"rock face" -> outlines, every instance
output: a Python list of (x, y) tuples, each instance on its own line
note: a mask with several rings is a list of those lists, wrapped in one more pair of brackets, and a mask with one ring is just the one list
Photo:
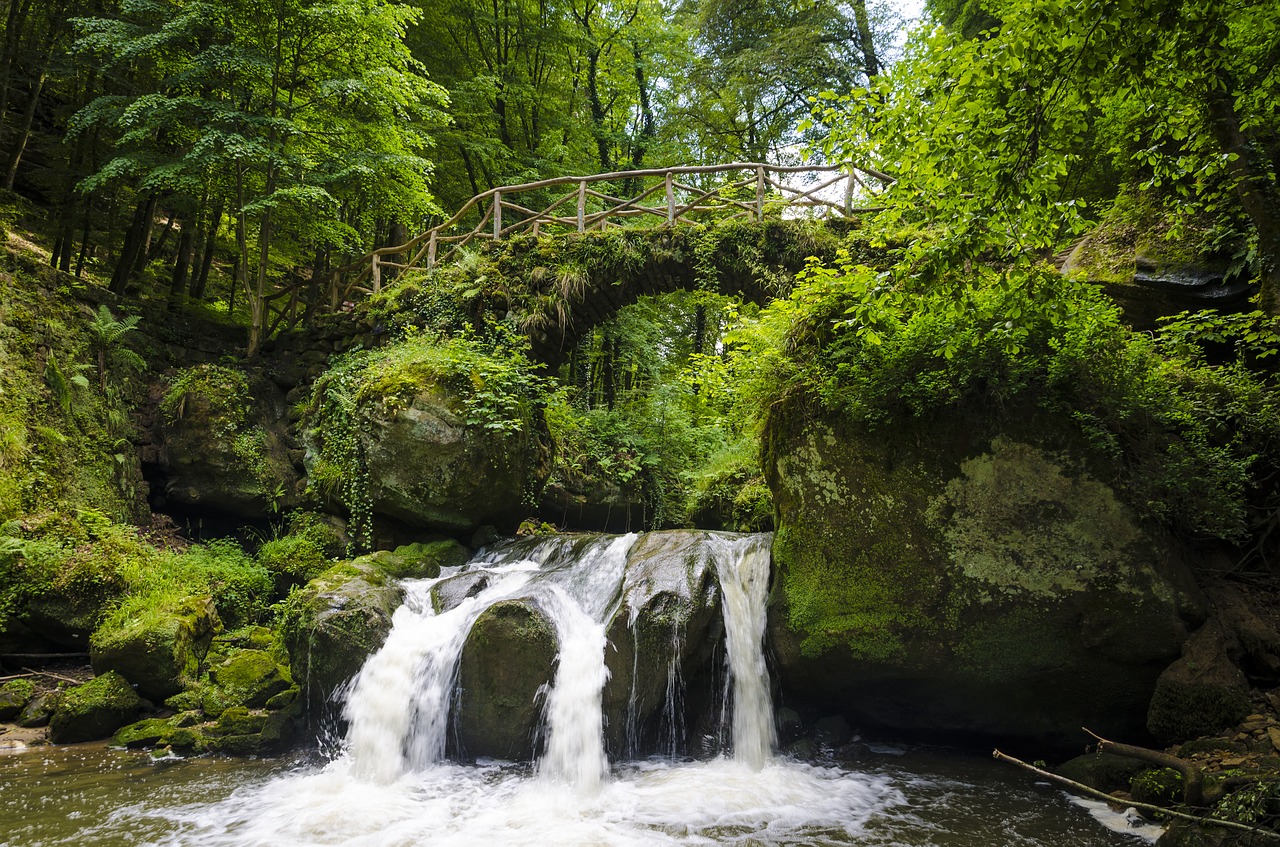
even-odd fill
[(82, 685), (67, 691), (60, 701), (49, 723), (49, 737), (52, 742), (62, 744), (94, 740), (108, 737), (122, 726), (134, 720), (145, 704), (120, 673), (108, 672)]
[(497, 603), (481, 614), (474, 624), (463, 647), (459, 672), (460, 695), (457, 716), (458, 738), (467, 757), (488, 757), (512, 760), (528, 760), (534, 756), (534, 735), (540, 719), (542, 702), (538, 691), (553, 680), (557, 647), (556, 633), (542, 611), (528, 601), (512, 600)]
[(202, 365), (185, 372), (179, 383), (187, 388), (176, 397), (171, 390), (160, 413), (158, 469), (164, 479), (163, 502), (257, 520), (297, 507), (300, 476), (291, 459), (282, 393), (266, 379), (214, 365)]
[(142, 695), (158, 702), (177, 693), (195, 682), (199, 668), (213, 637), (222, 627), (211, 596), (187, 598), (180, 607), (165, 614), (116, 630), (97, 633), (91, 643), (91, 660), (96, 674), (117, 671), (135, 685)]
[(1031, 407), (998, 422), (988, 413), (952, 414), (947, 421), (901, 421), (870, 434), (837, 419), (812, 418), (798, 407), (774, 415), (768, 435), (767, 469), (780, 523), (774, 545), (776, 575), (770, 627), (784, 688), (861, 722), (905, 730), (1019, 736), (1054, 742), (1075, 741), (1082, 724), (1119, 738), (1142, 730), (1156, 677), (1178, 654), (1189, 627), (1203, 620), (1203, 610), (1178, 546), (1142, 522), (1094, 472), (1087, 449), (1065, 424)]
[[(603, 694), (607, 747), (614, 757), (631, 757), (658, 749), (671, 754), (685, 751), (669, 749), (682, 743), (675, 733), (685, 714), (701, 715), (709, 704), (716, 667), (713, 659), (724, 635), (717, 575), (710, 559), (706, 533), (698, 531), (673, 531), (642, 534), (628, 553), (620, 606), (607, 631), (606, 665), (611, 673)], [(682, 715), (665, 714), (669, 699), (683, 703)]]
[(362, 437), (369, 478), (369, 492), (374, 512), (400, 521), (409, 526), (457, 531), (471, 530), (486, 524), (511, 529), (530, 511), (532, 499), (546, 478), (548, 451), (544, 437), (533, 420), (519, 432), (503, 433), (467, 423), (458, 396), (442, 388), (432, 387), (419, 391), (406, 405), (376, 405), (367, 417)]
[(403, 599), (403, 592), (372, 565), (358, 561), (335, 566), (291, 596), (282, 632), (289, 655), (291, 675), (304, 693), (306, 705), (314, 713), (321, 713), (330, 703), (335, 692), (358, 672), (366, 658), (381, 646), (390, 630), (392, 616)]

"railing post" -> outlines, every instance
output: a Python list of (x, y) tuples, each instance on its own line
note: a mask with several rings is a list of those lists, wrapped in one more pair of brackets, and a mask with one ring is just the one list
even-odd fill
[(375, 252), (372, 256), (372, 266), (371, 271), (372, 287), (373, 293), (377, 294), (380, 290), (381, 279), (380, 258)]
[(437, 230), (432, 230), (429, 235), (427, 259), (427, 263), (428, 269), (433, 268), (436, 262), (437, 246)]
[(757, 182), (756, 187), (756, 211), (757, 221), (763, 221), (764, 217), (765, 175), (763, 166), (756, 169)]
[(579, 185), (577, 209), (577, 224), (578, 232), (581, 233), (585, 231), (586, 186), (586, 179), (580, 181)]
[(675, 219), (675, 209), (673, 179), (672, 173), (668, 170), (665, 175), (665, 194), (667, 209), (667, 219), (668, 223), (673, 223)]
[(495, 190), (493, 200), (493, 235), (494, 241), (500, 240), (502, 227), (502, 195), (501, 191)]

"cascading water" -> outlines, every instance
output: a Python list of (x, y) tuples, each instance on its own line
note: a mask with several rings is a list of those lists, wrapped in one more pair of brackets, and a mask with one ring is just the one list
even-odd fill
[[(349, 724), (345, 753), (329, 763), (174, 793), (171, 783), (183, 775), (183, 764), (165, 770), (159, 800), (117, 808), (86, 839), (40, 842), (61, 845), (100, 843), (91, 836), (127, 832), (125, 843), (211, 847), (274, 847), (279, 844), (420, 847), (599, 845), (603, 847), (661, 847), (726, 844), (898, 847), (996, 843), (1016, 847), (1069, 843), (1081, 847), (1112, 845), (1078, 815), (1055, 829), (1040, 826), (1044, 797), (1015, 783), (987, 789), (898, 769), (887, 761), (864, 773), (804, 764), (775, 756), (769, 682), (762, 650), (769, 537), (689, 533), (698, 551), (655, 576), (653, 569), (628, 582), (626, 569), (635, 536), (589, 539), (561, 537), (500, 548), (436, 579), (411, 582), (383, 649), (370, 658), (350, 689), (345, 712)], [(490, 606), (510, 599), (525, 601), (551, 623), (560, 644), (558, 662), (546, 693), (545, 745), (533, 775), (527, 766), (498, 763), (456, 764), (446, 761), (449, 715), (469, 632)], [(698, 762), (669, 758), (609, 764), (604, 756), (602, 690), (606, 685), (607, 633), (632, 635), (636, 652), (623, 655), (619, 673), (649, 668), (661, 678), (627, 685), (632, 702), (626, 711), (628, 746), (644, 735), (629, 722), (642, 693), (662, 715), (645, 718), (672, 729), (654, 748), (672, 754), (689, 703), (709, 700), (681, 683), (720, 677), (681, 665), (680, 655), (690, 655), (688, 618), (664, 618), (669, 606), (645, 606), (658, 614), (643, 639), (635, 615), (637, 586), (667, 590), (687, 578), (689, 591), (671, 593), (721, 608), (724, 626), (699, 630), (723, 638), (728, 677), (723, 721), (728, 722), (733, 756)], [(715, 587), (691, 589), (709, 562), (718, 577)], [(1022, 810), (1005, 813), (1011, 792), (1023, 791)], [(971, 828), (972, 837), (951, 838), (951, 820)], [(628, 606), (622, 628), (607, 628)], [(974, 814), (975, 804), (1001, 811)], [(707, 662), (722, 654), (704, 649)]]
[(723, 595), (726, 647), (731, 695), (725, 700), (732, 703), (731, 713), (734, 757), (754, 770), (762, 769), (775, 746), (774, 722), (768, 672), (763, 651), (770, 558), (770, 535), (738, 537), (713, 536), (710, 541)]

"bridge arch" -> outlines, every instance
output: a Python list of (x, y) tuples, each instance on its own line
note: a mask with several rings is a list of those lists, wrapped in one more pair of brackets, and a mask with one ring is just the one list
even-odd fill
[(607, 230), (602, 232), (522, 238), (508, 242), (494, 258), (494, 268), (502, 278), (497, 296), (504, 301), (491, 304), (497, 311), (506, 311), (528, 339), (535, 359), (554, 370), (590, 331), (622, 309), (643, 297), (685, 290), (706, 290), (762, 305), (789, 293), (794, 277), (810, 256), (831, 260), (852, 223), (848, 221), (766, 219), (762, 221), (729, 221), (706, 227)]

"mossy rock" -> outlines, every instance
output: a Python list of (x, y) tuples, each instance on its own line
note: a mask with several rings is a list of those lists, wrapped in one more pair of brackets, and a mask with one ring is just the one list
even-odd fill
[(194, 683), (214, 635), (223, 627), (211, 596), (186, 598), (176, 609), (153, 613), (143, 620), (130, 622), (118, 629), (99, 628), (91, 641), (91, 660), (96, 674), (117, 671), (134, 684), (143, 696), (158, 701), (174, 695)]
[(491, 605), (474, 623), (462, 650), (459, 673), (458, 737), (467, 756), (529, 761), (534, 755), (533, 741), (540, 716), (538, 691), (553, 680), (558, 644), (555, 632), (542, 611), (528, 601), (510, 600)]
[(1142, 521), (1105, 481), (1115, 476), (1066, 421), (1029, 403), (1000, 415), (978, 408), (949, 410), (945, 419), (902, 418), (875, 429), (815, 413), (797, 398), (773, 411), (767, 434), (767, 468), (779, 521), (773, 549), (776, 573), (770, 625), (784, 689), (862, 723), (905, 730), (1020, 737), (1058, 744), (1074, 744), (1082, 724), (1118, 738), (1140, 734), (1157, 676), (1177, 655), (1190, 625), (1203, 621), (1202, 603), (1186, 563), (1191, 554), (1164, 532)]
[(28, 702), (14, 720), (17, 725), (26, 728), (42, 727), (47, 725), (61, 700), (64, 692), (60, 690), (51, 690), (35, 696)]
[(1183, 792), (1183, 781), (1180, 773), (1170, 768), (1153, 769), (1149, 767), (1134, 775), (1130, 782), (1130, 793), (1135, 801), (1152, 805), (1169, 806), (1177, 804), (1181, 799)]
[(51, 742), (62, 744), (93, 740), (109, 737), (122, 726), (133, 721), (146, 705), (123, 676), (116, 672), (110, 671), (66, 692), (50, 720), (49, 735)]
[[(500, 432), (471, 423), (458, 393), (429, 379), (406, 401), (391, 403), (378, 402), (374, 385), (359, 432), (368, 475), (368, 492), (373, 512), (396, 520), (408, 526), (452, 532), (470, 531), (487, 524), (513, 529), (528, 510), (528, 492), (540, 491), (548, 472), (549, 446), (539, 412), (532, 410), (518, 432)], [(306, 436), (312, 442), (316, 434)]]
[(435, 578), (439, 576), (441, 568), (458, 566), (466, 563), (471, 557), (471, 551), (452, 538), (425, 542), (417, 542), (401, 546), (392, 551), (379, 551), (363, 558), (390, 576), (399, 579), (412, 579)]
[(253, 709), (264, 707), (271, 698), (291, 688), (292, 683), (270, 655), (260, 650), (240, 650), (221, 663), (210, 668), (209, 674), (211, 683), (225, 693), (233, 703)]
[(168, 502), (253, 519), (266, 518), (297, 505), (300, 476), (290, 460), (284, 398), (280, 391), (262, 375), (206, 363), (184, 370), (174, 377), (161, 404), (159, 466), (164, 478), (162, 497)]
[(333, 567), (303, 588), (292, 593), (285, 604), (280, 631), (288, 652), (291, 678), (301, 687), (308, 711), (322, 712), (331, 704), (334, 693), (357, 673), (367, 658), (381, 646), (390, 630), (392, 616), (403, 600), (403, 590), (370, 564), (342, 563)]
[(1156, 683), (1147, 714), (1147, 728), (1161, 743), (1170, 744), (1215, 734), (1234, 725), (1251, 712), (1248, 680), (1232, 660), (1232, 639), (1215, 616), (1195, 632), (1185, 643), (1182, 656), (1163, 671)]
[(1131, 758), (1104, 752), (1099, 753), (1095, 752), (1079, 756), (1067, 761), (1053, 769), (1057, 774), (1095, 789), (1107, 793), (1122, 789), (1127, 790), (1133, 777), (1147, 768), (1144, 763)]
[(34, 684), (28, 679), (15, 679), (0, 685), (0, 721), (8, 721), (19, 715), (34, 696), (36, 690)]

